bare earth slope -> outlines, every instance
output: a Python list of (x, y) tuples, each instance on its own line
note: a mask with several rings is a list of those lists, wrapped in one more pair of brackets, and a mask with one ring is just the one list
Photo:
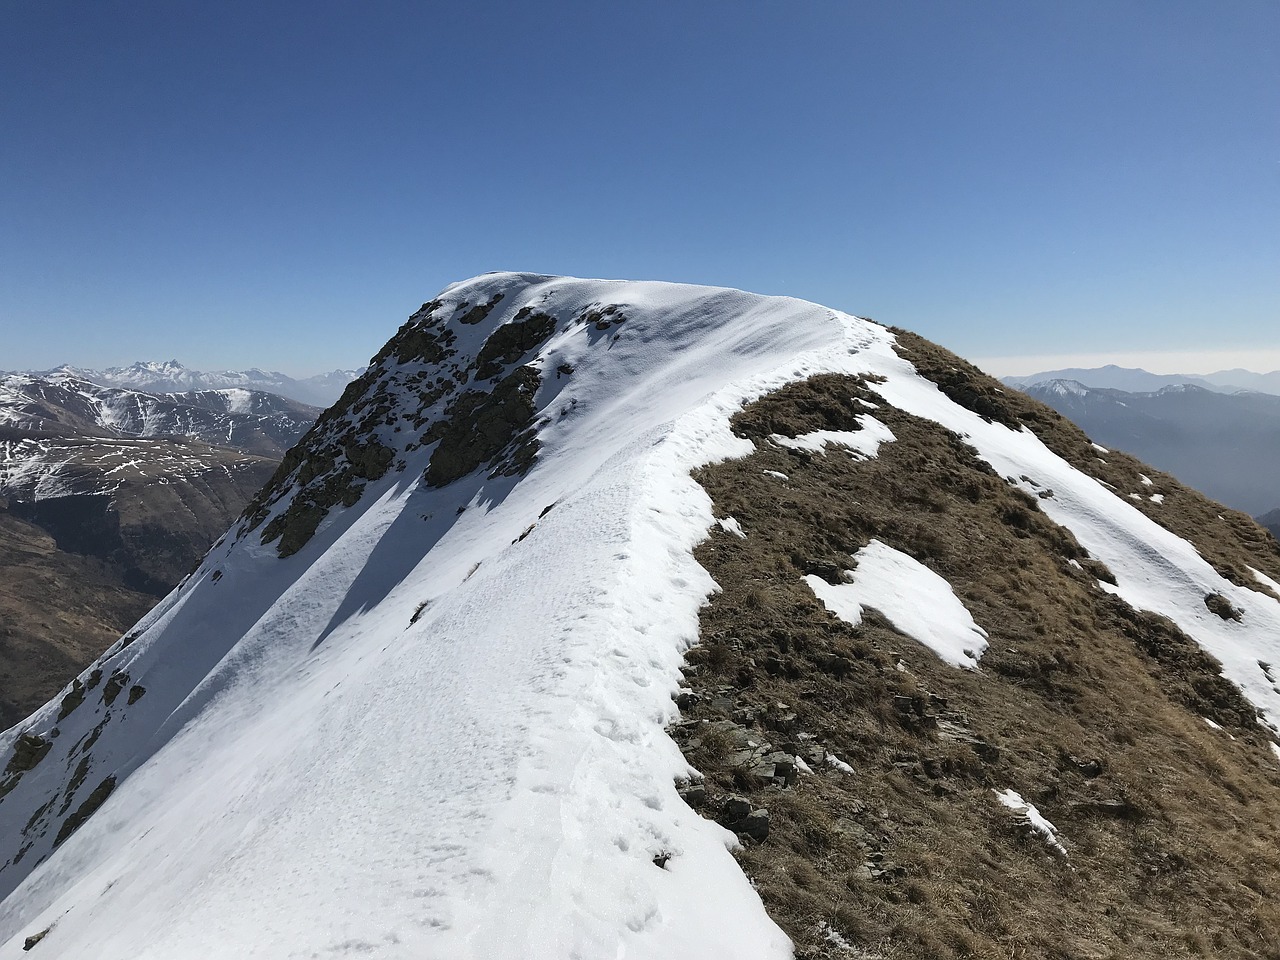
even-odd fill
[(6, 509), (0, 509), (0, 725), (11, 726), (39, 706), (152, 607), (157, 598), (122, 585), (118, 572), (101, 559), (59, 550), (53, 537), (44, 529), (15, 517)]
[(0, 737), (0, 956), (147, 958), (278, 956), (554, 960), (561, 958), (1035, 958), (1278, 957), (1280, 868), (1280, 547), (1256, 523), (1089, 439), (1060, 416), (922, 339), (803, 301), (681, 285), (493, 274), (451, 286), (412, 315), (336, 405), (322, 416), (191, 576), (61, 693)]

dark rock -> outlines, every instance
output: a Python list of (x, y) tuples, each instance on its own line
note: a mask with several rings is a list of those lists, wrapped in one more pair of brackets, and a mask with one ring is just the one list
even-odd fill
[(51, 930), (52, 925), (39, 932), (25, 938), (23, 950), (28, 952), (44, 939)]
[(919, 714), (923, 712), (914, 697), (907, 696), (895, 695), (892, 701), (893, 708), (900, 714), (909, 715)]
[(682, 689), (678, 691), (676, 698), (676, 704), (682, 710), (688, 710), (702, 699), (700, 696), (692, 690)]
[(534, 395), (540, 382), (538, 372), (529, 367), (519, 367), (495, 386), (491, 392), (468, 391), (456, 400), (447, 413), (437, 447), (424, 474), (427, 486), (442, 487), (493, 461), (509, 447), (513, 447), (506, 464), (498, 465), (499, 471), (505, 475), (520, 473), (533, 464), (539, 445), (533, 430)]
[(1082, 776), (1088, 779), (1092, 779), (1099, 776), (1103, 773), (1104, 769), (1102, 762), (1096, 758), (1091, 758), (1087, 760), (1083, 760), (1072, 755), (1067, 758)]
[(483, 321), (502, 299), (501, 294), (496, 294), (488, 301), (471, 307), (459, 316), (458, 322), (465, 325), (473, 325)]
[(770, 821), (768, 809), (761, 808), (752, 811), (739, 823), (730, 828), (736, 833), (748, 836), (758, 842), (764, 842), (768, 837)]
[(1243, 616), (1243, 612), (1234, 606), (1226, 597), (1216, 593), (1210, 593), (1204, 597), (1205, 606), (1214, 614), (1225, 620), (1240, 621)]
[(117, 670), (110, 675), (104, 687), (102, 697), (105, 704), (109, 707), (129, 683), (129, 673)]
[(737, 795), (731, 795), (726, 799), (724, 807), (725, 816), (732, 821), (739, 821), (745, 818), (752, 810), (752, 804), (744, 797)]
[(85, 688), (82, 682), (77, 678), (72, 681), (72, 688), (62, 699), (58, 716), (58, 721), (63, 720), (83, 702), (85, 695)]
[(789, 786), (794, 784), (798, 778), (799, 771), (792, 757), (784, 754), (783, 759), (777, 760), (774, 764), (774, 778), (782, 781), (785, 785)]
[(69, 816), (64, 820), (54, 841), (54, 848), (58, 847), (88, 819), (107, 799), (114, 789), (116, 781), (115, 776), (109, 776), (99, 784), (85, 801)]
[(803, 570), (806, 575), (816, 576), (833, 585), (843, 584), (849, 582), (845, 579), (843, 567), (839, 564), (829, 561), (814, 559), (805, 559), (801, 565)]
[(504, 366), (520, 361), (526, 354), (541, 345), (556, 331), (556, 320), (547, 314), (532, 311), (527, 307), (520, 310), (511, 322), (499, 326), (487, 339), (477, 355), (476, 380), (484, 380), (499, 376)]
[(692, 808), (696, 809), (702, 806), (706, 800), (706, 789), (704, 784), (696, 783), (682, 788), (678, 791), (679, 795), (686, 804)]
[(4, 770), (4, 774), (21, 773), (34, 769), (47, 754), (52, 746), (52, 740), (28, 732), (20, 734), (14, 744), (14, 752)]
[(825, 748), (816, 745), (805, 748), (801, 755), (808, 765), (815, 770), (821, 768), (826, 762), (827, 753)]

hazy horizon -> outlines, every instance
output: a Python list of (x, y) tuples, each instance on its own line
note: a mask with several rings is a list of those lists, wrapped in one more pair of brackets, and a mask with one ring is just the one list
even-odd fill
[(1096, 369), (1111, 365), (1132, 369), (1140, 369), (1152, 374), (1202, 377), (1238, 369), (1257, 374), (1265, 374), (1280, 371), (1280, 349), (1269, 350), (1179, 351), (1155, 351), (1107, 352), (994, 357), (970, 357), (966, 358), (989, 374), (999, 377), (1017, 377), (1063, 369)]
[[(1260, 375), (1280, 372), (1280, 349), (1267, 351), (1153, 352), (1065, 354), (1012, 357), (965, 357), (984, 371), (996, 377), (1018, 377), (1064, 369), (1098, 369), (1109, 366), (1140, 370), (1159, 375), (1184, 375), (1190, 377), (1203, 377), (1238, 370)], [(61, 363), (40, 367), (8, 367), (4, 372), (44, 372), (66, 366), (99, 371), (114, 368), (126, 368), (137, 362), (161, 363), (175, 361), (190, 370), (207, 373), (224, 372), (243, 372), (253, 369), (273, 373), (282, 373), (296, 380), (364, 367), (368, 358), (337, 367), (320, 370), (288, 370), (253, 361), (226, 367), (204, 367), (189, 363), (180, 357), (139, 356), (125, 363)]]

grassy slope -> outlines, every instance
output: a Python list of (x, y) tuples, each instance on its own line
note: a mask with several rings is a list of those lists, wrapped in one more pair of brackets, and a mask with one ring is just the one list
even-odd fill
[[(734, 792), (771, 811), (771, 834), (762, 845), (748, 840), (739, 855), (773, 915), (795, 939), (803, 957), (841, 956), (818, 924), (825, 923), (873, 957), (1280, 957), (1280, 766), (1248, 703), (1218, 675), (1216, 663), (1166, 620), (1135, 612), (1096, 586), (1093, 567), (1073, 539), (942, 428), (883, 406), (875, 413), (898, 437), (873, 460), (858, 462), (838, 449), (810, 456), (763, 442), (769, 434), (857, 428), (854, 395), (881, 402), (851, 378), (821, 377), (762, 398), (735, 418), (735, 430), (757, 441), (757, 453), (700, 471), (719, 516), (736, 516), (748, 539), (717, 530), (699, 549), (698, 557), (723, 589), (703, 610), (701, 646), (691, 653), (685, 721), (731, 717), (787, 751), (825, 748), (853, 766), (853, 775), (825, 767), (786, 788), (764, 783), (736, 764), (732, 744), (687, 721), (674, 731), (708, 785), (704, 814), (723, 818), (724, 798)], [(1280, 547), (1255, 524), (1121, 454), (1100, 454), (1070, 422), (925, 341), (899, 332), (900, 350), (958, 401), (998, 420), (1027, 423), (1060, 455), (1126, 493), (1162, 491), (1166, 502), (1140, 506), (1193, 543), (1225, 574), (1256, 587), (1246, 563), (1280, 580)], [(943, 575), (991, 638), (980, 675), (951, 668), (874, 614), (854, 629), (828, 613), (803, 581), (803, 574), (837, 569), (874, 536)], [(1058, 827), (1069, 857), (1058, 857), (996, 802), (993, 789), (1015, 788)]]

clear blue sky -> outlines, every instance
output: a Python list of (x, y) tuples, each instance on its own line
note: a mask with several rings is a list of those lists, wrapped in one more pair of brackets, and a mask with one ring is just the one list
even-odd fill
[(469, 3), (0, 0), (0, 370), (68, 363), (96, 366), (172, 356), (201, 369), (262, 365), (297, 375), (364, 362), (416, 306), (448, 282), (494, 269), (703, 282), (804, 297), (918, 331), (970, 357), (1255, 348), (1280, 351), (1280, 3), (1270, 0), (823, 2)]

